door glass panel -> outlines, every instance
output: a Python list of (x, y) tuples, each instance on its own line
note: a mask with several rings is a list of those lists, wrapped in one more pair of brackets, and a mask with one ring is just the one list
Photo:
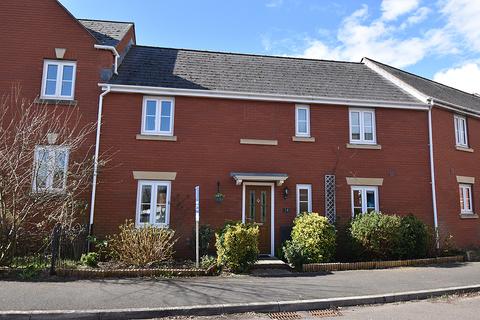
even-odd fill
[(155, 223), (161, 224), (165, 224), (166, 223), (166, 219), (167, 201), (166, 203), (167, 195), (167, 186), (158, 186), (157, 189), (157, 200), (155, 218)]
[(151, 207), (151, 192), (152, 186), (150, 185), (143, 185), (142, 188), (141, 198), (141, 202), (140, 223), (149, 223), (150, 221)]
[(255, 222), (255, 191), (251, 190), (253, 191), (250, 191), (249, 211), (249, 222), (251, 223)]
[(261, 193), (261, 223), (265, 223), (266, 221), (266, 205), (267, 207), (266, 200), (266, 193), (267, 192), (263, 191)]

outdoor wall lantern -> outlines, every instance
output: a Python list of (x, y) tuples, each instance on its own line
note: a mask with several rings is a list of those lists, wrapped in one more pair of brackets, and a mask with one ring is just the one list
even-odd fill
[(289, 188), (287, 187), (286, 186), (283, 190), (283, 198), (286, 200), (288, 196), (289, 192)]
[(217, 181), (217, 191), (215, 195), (215, 201), (218, 203), (224, 202), (223, 201), (225, 197), (225, 195), (220, 192), (220, 183), (221, 182)]

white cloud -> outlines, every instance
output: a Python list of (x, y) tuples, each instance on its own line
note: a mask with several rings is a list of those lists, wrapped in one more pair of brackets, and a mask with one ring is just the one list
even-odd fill
[(410, 26), (417, 24), (424, 21), (428, 16), (431, 12), (431, 10), (427, 7), (421, 7), (412, 15), (410, 16), (401, 24), (400, 29), (405, 29)]
[(448, 23), (447, 27), (448, 27), (467, 40), (470, 46), (475, 50), (480, 51), (480, 1), (476, 0), (441, 0), (442, 7), (441, 12), (447, 17)]
[[(340, 60), (357, 61), (366, 56), (400, 68), (412, 65), (423, 59), (428, 54), (434, 52), (455, 52), (455, 49), (451, 43), (448, 34), (439, 29), (432, 29), (419, 36), (404, 38), (396, 37), (396, 32), (401, 28), (385, 21), (381, 18), (368, 23), (368, 7), (364, 4), (362, 8), (356, 11), (351, 15), (344, 19), (340, 28), (337, 34), (337, 40), (339, 44), (331, 46), (324, 42), (318, 39), (307, 39), (307, 46), (303, 53), (298, 56), (311, 58), (336, 59)], [(428, 14), (415, 12), (413, 16), (419, 19), (419, 15)]]
[(283, 0), (270, 0), (266, 3), (266, 7), (273, 8), (281, 6), (283, 4)]
[(381, 9), (383, 13), (382, 18), (386, 20), (394, 20), (400, 16), (409, 12), (410, 12), (418, 7), (420, 0), (383, 0), (381, 4)]
[(436, 81), (455, 88), (471, 93), (480, 93), (480, 68), (479, 64), (475, 63), (468, 63), (461, 66), (454, 68), (449, 69), (436, 73), (433, 78)]

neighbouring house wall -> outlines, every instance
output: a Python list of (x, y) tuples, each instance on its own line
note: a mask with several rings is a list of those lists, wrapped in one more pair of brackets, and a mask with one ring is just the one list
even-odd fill
[(470, 152), (460, 151), (455, 148), (454, 112), (448, 110), (437, 108), (433, 108), (432, 120), (433, 124), (434, 156), (435, 160), (439, 229), (441, 236), (441, 245), (444, 238), (449, 235), (453, 235), (453, 239), (456, 245), (461, 247), (480, 246), (480, 223), (479, 219), (461, 219), (460, 214), (459, 184), (456, 177), (459, 176), (476, 177), (476, 180), (472, 190), (473, 194), (473, 206), (475, 213), (479, 214), (480, 208), (480, 176), (479, 172), (480, 158), (480, 120), (472, 117), (467, 117), (467, 122), (469, 146), (474, 149), (474, 153)]
[[(235, 185), (230, 172), (256, 172), (285, 173), (290, 176), (283, 186), (275, 188), (275, 223), (276, 247), (280, 244), (280, 226), (289, 226), (296, 215), (295, 184), (312, 184), (313, 211), (324, 214), (324, 175), (336, 174), (337, 214), (339, 223), (346, 223), (351, 217), (350, 187), (346, 182), (346, 177), (384, 178), (383, 186), (379, 187), (380, 208), (384, 213), (415, 214), (431, 226), (433, 222), (429, 167), (427, 113), (422, 111), (376, 108), (377, 141), (383, 148), (379, 150), (346, 149), (349, 138), (348, 108), (344, 106), (314, 105), (310, 107), (311, 135), (317, 139), (315, 143), (293, 142), (292, 137), (295, 133), (295, 105), (290, 103), (264, 102), (182, 97), (175, 97), (175, 112), (174, 135), (178, 137), (176, 142), (137, 140), (135, 135), (140, 134), (143, 96), (139, 94), (127, 94), (111, 93), (105, 97), (101, 150), (115, 152), (115, 158), (101, 174), (102, 185), (98, 188), (94, 226), (95, 232), (100, 235), (113, 234), (126, 219), (135, 219), (137, 187), (132, 171), (178, 172), (172, 184), (170, 225), (181, 237), (177, 247), (179, 254), (188, 255), (192, 252), (187, 245), (193, 233), (194, 217), (194, 185), (201, 185), (201, 224), (209, 224), (217, 228), (229, 220), (240, 220), (242, 207), (242, 187)], [(241, 145), (239, 140), (244, 138), (278, 140), (278, 146)], [(221, 185), (221, 192), (225, 194), (225, 201), (218, 205), (214, 199), (217, 180)], [(285, 201), (281, 194), (286, 185), (291, 193)], [(283, 208), (290, 208), (290, 213), (283, 212)]]

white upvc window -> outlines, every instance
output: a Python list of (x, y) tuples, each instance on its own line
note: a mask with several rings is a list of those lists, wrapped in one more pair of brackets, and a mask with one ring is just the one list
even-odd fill
[(297, 215), (303, 213), (308, 212), (312, 212), (312, 188), (310, 184), (297, 184), (296, 189)]
[(310, 107), (307, 105), (296, 105), (295, 112), (295, 135), (298, 137), (310, 137)]
[(74, 96), (76, 75), (76, 62), (68, 61), (46, 60), (44, 62), (41, 93), (41, 98), (50, 99), (73, 100)]
[(472, 185), (468, 184), (460, 184), (459, 186), (460, 204), (461, 210), (461, 214), (473, 214), (473, 210), (472, 191)]
[(375, 114), (375, 110), (369, 109), (350, 108), (349, 112), (350, 134), (350, 143), (355, 144), (376, 144), (376, 135)]
[(171, 185), (171, 181), (158, 181), (140, 180), (138, 183), (136, 219), (136, 225), (140, 226), (148, 224), (161, 227), (168, 227), (170, 220), (170, 205)]
[(33, 179), (32, 180), (32, 189), (34, 193), (45, 192), (63, 192), (66, 187), (67, 172), (68, 168), (69, 151), (67, 147), (51, 146), (36, 146), (34, 154)]
[(173, 136), (174, 116), (174, 98), (158, 97), (145, 97), (143, 101), (142, 122), (142, 128), (141, 133), (148, 135), (160, 135)]
[(462, 147), (468, 147), (468, 140), (467, 125), (467, 121), (465, 117), (458, 115), (454, 115), (455, 136), (456, 141), (456, 145)]
[(354, 217), (358, 215), (374, 211), (377, 212), (379, 211), (379, 206), (378, 187), (374, 186), (351, 186), (352, 208), (352, 216)]

